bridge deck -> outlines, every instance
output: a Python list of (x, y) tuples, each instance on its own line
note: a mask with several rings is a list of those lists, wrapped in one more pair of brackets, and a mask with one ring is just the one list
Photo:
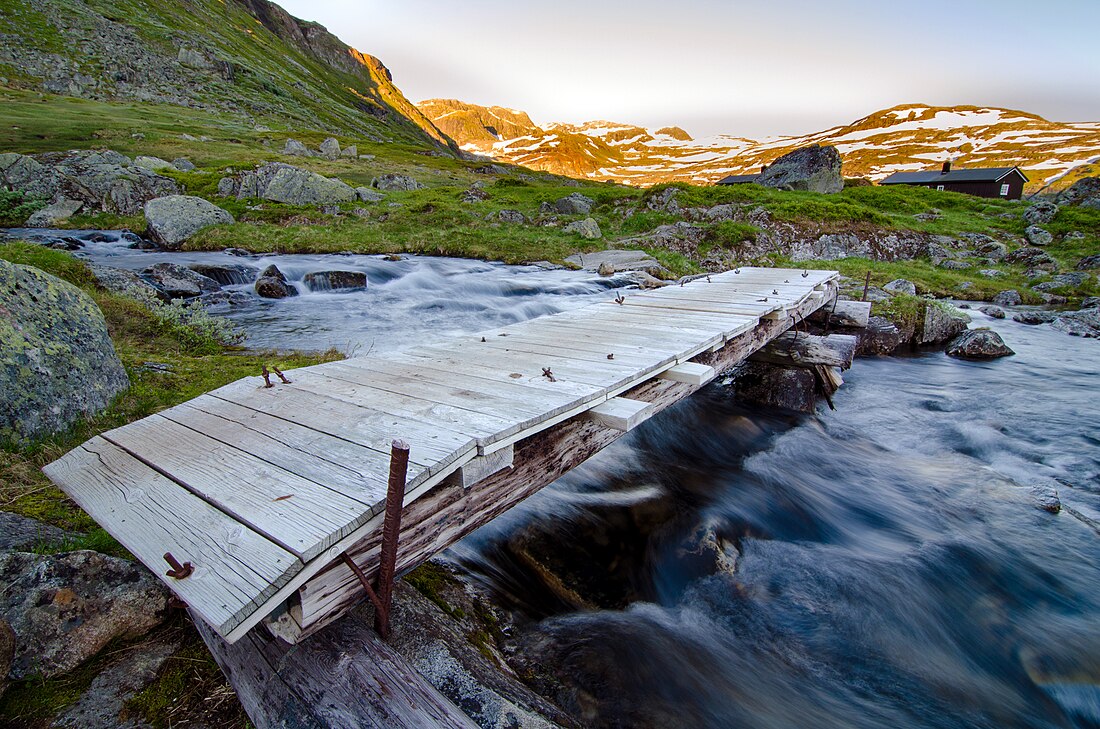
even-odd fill
[[(468, 479), (508, 466), (511, 445), (597, 407), (594, 416), (625, 430), (646, 414), (615, 396), (656, 377), (708, 379), (707, 368), (683, 364), (753, 331), (764, 320), (784, 320), (795, 310), (803, 314), (832, 297), (836, 272), (745, 268), (650, 292), (628, 292), (621, 303), (609, 302), (395, 353), (327, 363), (287, 373), (292, 382), (264, 389), (260, 377), (246, 378), (165, 411), (95, 437), (45, 468), (46, 474), (222, 635), (233, 641), (285, 602), (288, 594), (330, 566), (340, 554), (378, 530), (385, 501), (390, 441), (399, 437), (411, 447), (406, 505), (456, 473)], [(187, 580), (165, 577), (165, 552), (196, 568)]]

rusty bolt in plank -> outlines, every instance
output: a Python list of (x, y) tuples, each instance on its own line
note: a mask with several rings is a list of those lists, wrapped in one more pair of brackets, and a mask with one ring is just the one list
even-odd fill
[(279, 368), (273, 365), (272, 368), (278, 377), (279, 377), (283, 384), (291, 384), (291, 381), (281, 372)]
[(270, 379), (270, 373), (266, 365), (262, 365), (262, 376), (265, 382), (264, 388), (269, 388), (274, 387)]
[(181, 564), (170, 552), (166, 552), (163, 557), (173, 569), (169, 570), (165, 574), (170, 577), (181, 580), (189, 576), (193, 573), (194, 569), (193, 565), (189, 561)]
[(547, 378), (551, 382), (556, 382), (556, 378), (552, 372), (551, 368), (547, 367), (542, 368), (543, 372), (543, 376)]

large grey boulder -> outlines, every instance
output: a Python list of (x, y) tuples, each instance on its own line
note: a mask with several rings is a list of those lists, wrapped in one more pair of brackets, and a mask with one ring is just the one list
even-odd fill
[(287, 139), (283, 151), (283, 155), (296, 156), (302, 156), (306, 157), (313, 156), (313, 154), (304, 144), (297, 140), (293, 139)]
[(180, 195), (173, 195), (148, 201), (143, 208), (147, 226), (147, 235), (153, 240), (170, 248), (175, 248), (201, 230), (214, 225), (235, 223), (233, 216), (227, 211), (199, 197)]
[(33, 676), (51, 677), (68, 672), (98, 652), (114, 639), (139, 637), (160, 623), (167, 614), (169, 591), (142, 566), (136, 563), (86, 550), (81, 550), (52, 556), (18, 552), (0, 553), (0, 617), (8, 622), (16, 635), (16, 648), (10, 674), (16, 680)]
[(559, 199), (553, 203), (553, 208), (557, 213), (571, 215), (586, 215), (590, 214), (595, 204), (594, 200), (580, 193), (574, 193)]
[(967, 329), (970, 319), (966, 314), (947, 304), (939, 302), (929, 302), (925, 309), (925, 314), (920, 339), (920, 344), (937, 344), (951, 340)]
[(239, 177), (236, 193), (238, 199), (251, 198), (258, 198), (282, 203), (300, 205), (329, 204), (354, 201), (357, 197), (355, 190), (340, 180), (325, 177), (304, 169), (280, 163), (269, 163), (255, 170), (244, 173)]
[(579, 253), (568, 256), (565, 261), (586, 270), (595, 271), (600, 271), (601, 267), (612, 266), (613, 272), (628, 271), (644, 271), (652, 275), (657, 276), (666, 271), (658, 261), (643, 251), (625, 250), (609, 250), (591, 253)]
[(408, 176), (396, 174), (386, 174), (372, 180), (372, 187), (385, 191), (411, 191), (425, 188), (425, 186)]
[(32, 214), (24, 224), (28, 227), (52, 227), (76, 214), (84, 206), (81, 201), (62, 198), (57, 201), (48, 205)]
[(322, 157), (329, 160), (335, 160), (340, 156), (341, 152), (340, 144), (335, 138), (329, 137), (324, 140), (320, 145), (319, 150)]
[(172, 163), (164, 159), (152, 156), (137, 156), (134, 160), (134, 165), (154, 172), (167, 169), (173, 169)]
[(383, 201), (386, 197), (384, 195), (369, 188), (365, 187), (356, 187), (355, 192), (360, 202), (375, 203)]
[(598, 239), (602, 237), (602, 232), (597, 222), (592, 218), (585, 218), (585, 219), (569, 223), (562, 228), (564, 233), (577, 234), (586, 239)]
[(1052, 323), (1052, 327), (1071, 335), (1089, 338), (1100, 338), (1100, 309), (1093, 308), (1057, 316)]
[(895, 279), (884, 285), (883, 290), (893, 293), (915, 296), (917, 292), (916, 286), (913, 282), (903, 279)]
[(1100, 209), (1100, 177), (1091, 177), (1078, 180), (1072, 186), (1058, 194), (1054, 201), (1061, 206), (1079, 206)]
[(779, 158), (763, 171), (756, 182), (761, 185), (778, 189), (803, 190), (829, 194), (838, 193), (843, 189), (843, 180), (841, 176), (841, 158), (835, 147), (829, 146), (812, 145), (791, 152)]
[(1042, 225), (1050, 222), (1057, 214), (1059, 209), (1057, 204), (1047, 201), (1040, 201), (1034, 203), (1025, 210), (1023, 214), (1024, 220), (1030, 225)]
[(65, 430), (77, 420), (97, 414), (118, 394), (130, 386), (128, 377), (115, 351), (102, 314), (92, 299), (77, 287), (34, 268), (0, 261), (0, 377), (0, 443), (18, 443)]
[(1031, 225), (1026, 228), (1025, 233), (1030, 243), (1034, 246), (1045, 246), (1050, 245), (1053, 241), (1053, 235), (1048, 231), (1037, 225)]
[(949, 356), (965, 359), (992, 359), (1016, 354), (1003, 341), (999, 334), (991, 330), (985, 329), (977, 329), (964, 332), (953, 340), (947, 347), (946, 352)]
[(191, 269), (176, 263), (162, 262), (142, 270), (142, 277), (159, 291), (163, 293), (163, 298), (169, 299), (197, 297), (204, 293), (217, 292), (221, 287), (218, 282)]

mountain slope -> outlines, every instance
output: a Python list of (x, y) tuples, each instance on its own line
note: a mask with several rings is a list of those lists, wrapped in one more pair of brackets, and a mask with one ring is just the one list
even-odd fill
[(370, 139), (450, 146), (449, 140), (394, 86), (390, 73), (379, 60), (347, 46), (319, 24), (298, 20), (268, 0), (87, 0), (0, 0), (0, 84), (100, 100), (146, 101), (237, 112), (264, 123), (363, 136)]
[(750, 174), (793, 149), (815, 143), (835, 145), (843, 156), (845, 176), (880, 179), (893, 172), (933, 168), (951, 158), (960, 166), (1020, 166), (1031, 179), (1029, 189), (1036, 190), (1061, 178), (1076, 167), (1100, 160), (1100, 123), (1055, 123), (1025, 112), (968, 106), (937, 107), (915, 104), (879, 111), (849, 124), (802, 136), (780, 137), (758, 141), (725, 135), (693, 140), (684, 130), (672, 126), (653, 131), (633, 125), (601, 121), (578, 125), (552, 124), (544, 128), (529, 124), (505, 131), (476, 125), (489, 114), (487, 109), (454, 101), (422, 101), (420, 108), (438, 124), (457, 117), (465, 122), (447, 127), (449, 134), (467, 151), (561, 174), (644, 185), (675, 181), (714, 182), (729, 174)]

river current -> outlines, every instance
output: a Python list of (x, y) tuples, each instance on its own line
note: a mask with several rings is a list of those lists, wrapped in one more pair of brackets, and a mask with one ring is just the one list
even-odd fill
[[(647, 422), (575, 471), (453, 547), (448, 556), (498, 594), (527, 632), (547, 637), (538, 648), (565, 678), (588, 724), (604, 726), (763, 727), (1099, 727), (1100, 713), (1100, 342), (971, 312), (975, 323), (997, 330), (1017, 355), (990, 362), (966, 362), (937, 353), (857, 360), (834, 399), (838, 410), (803, 416), (743, 407), (717, 383)], [(293, 281), (312, 268), (366, 270), (371, 284), (361, 294), (311, 294), (226, 312), (245, 330), (251, 346), (362, 351), (398, 348), (444, 332), (474, 331), (611, 297), (607, 282), (591, 274), (445, 259), (411, 258), (395, 263), (368, 256), (281, 256), (247, 263), (261, 267), (275, 261)], [(546, 594), (545, 584), (507, 545), (532, 529), (556, 545), (569, 587), (591, 598), (584, 608)], [(147, 254), (104, 243), (81, 254), (110, 265), (138, 269), (157, 261), (218, 262), (227, 254)], [(737, 568), (718, 569), (685, 548), (702, 529), (727, 544)], [(1057, 490), (1064, 508), (1057, 514), (1043, 510), (1031, 485)]]

